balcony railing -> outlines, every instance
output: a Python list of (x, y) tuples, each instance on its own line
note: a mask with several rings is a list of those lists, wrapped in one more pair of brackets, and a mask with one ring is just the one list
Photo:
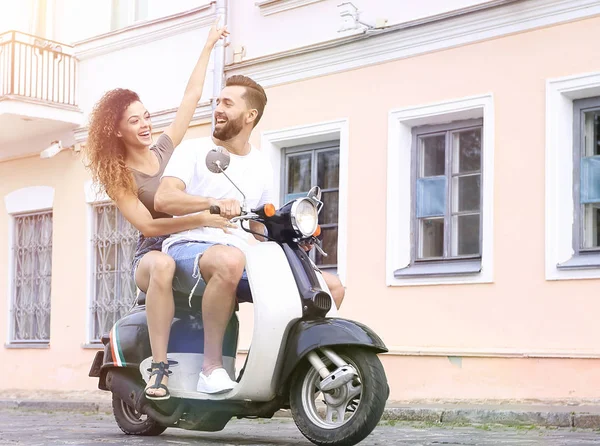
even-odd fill
[(73, 47), (16, 31), (10, 31), (0, 35), (0, 98), (7, 96), (22, 97), (57, 104), (76, 106), (76, 86), (77, 60), (73, 54)]

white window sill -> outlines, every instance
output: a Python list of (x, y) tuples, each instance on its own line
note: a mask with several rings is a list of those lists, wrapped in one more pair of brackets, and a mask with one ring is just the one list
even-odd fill
[(5, 343), (5, 348), (10, 349), (49, 349), (51, 344), (47, 343), (7, 343), (6, 345)]
[(450, 277), (469, 275), (478, 275), (481, 271), (481, 259), (469, 259), (467, 260), (453, 260), (437, 262), (425, 262), (415, 263), (404, 268), (399, 269), (394, 272), (395, 279), (426, 277)]
[(591, 270), (596, 269), (600, 274), (600, 253), (591, 253), (589, 254), (584, 254), (576, 255), (564, 262), (560, 263), (556, 266), (558, 270), (566, 271), (573, 270)]
[(98, 343), (89, 343), (83, 344), (82, 343), (81, 348), (84, 349), (103, 350), (105, 346), (100, 342)]

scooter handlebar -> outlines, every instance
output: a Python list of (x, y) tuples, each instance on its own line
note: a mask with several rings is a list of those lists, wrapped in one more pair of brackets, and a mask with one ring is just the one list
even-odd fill
[[(220, 206), (216, 205), (212, 205), (209, 209), (210, 214), (214, 214), (218, 215), (222, 213), (221, 212)], [(246, 215), (248, 213), (242, 210), (240, 216)]]

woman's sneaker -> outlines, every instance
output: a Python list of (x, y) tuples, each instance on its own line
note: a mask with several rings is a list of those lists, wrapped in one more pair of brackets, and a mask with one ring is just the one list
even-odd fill
[(209, 394), (222, 393), (232, 390), (238, 383), (232, 380), (231, 380), (228, 374), (224, 368), (217, 368), (211, 372), (209, 376), (204, 375), (204, 373), (200, 371), (197, 387), (198, 392)]

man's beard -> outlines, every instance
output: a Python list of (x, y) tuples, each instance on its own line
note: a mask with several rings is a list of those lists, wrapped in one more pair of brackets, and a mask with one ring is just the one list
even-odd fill
[(238, 135), (241, 131), (243, 127), (243, 114), (236, 119), (229, 120), (224, 124), (222, 128), (215, 128), (213, 135), (216, 139), (223, 141), (227, 141), (233, 138)]

